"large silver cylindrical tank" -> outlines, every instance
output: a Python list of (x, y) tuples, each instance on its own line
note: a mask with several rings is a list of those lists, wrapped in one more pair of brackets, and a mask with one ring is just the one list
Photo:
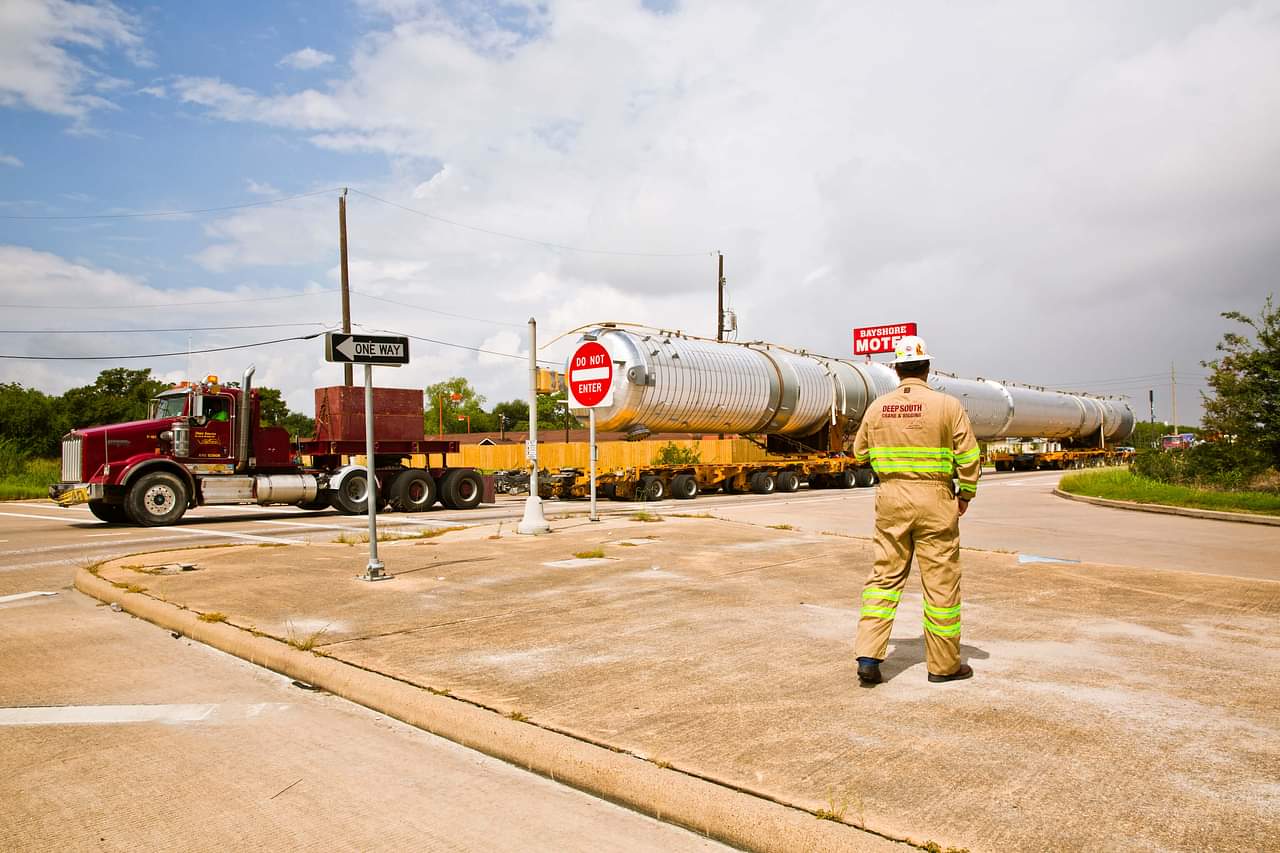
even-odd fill
[[(857, 423), (872, 400), (897, 388), (897, 374), (887, 365), (824, 357), (762, 343), (719, 342), (686, 337), (677, 333), (602, 327), (588, 331), (582, 340), (596, 339), (609, 353), (614, 365), (612, 404), (596, 408), (597, 428), (604, 431), (645, 432), (714, 432), (744, 434), (810, 435), (839, 415)], [(931, 386), (962, 401), (980, 439), (1007, 437), (1088, 438), (1104, 424), (1107, 442), (1121, 441), (1133, 432), (1134, 413), (1126, 402), (1002, 384), (989, 380), (965, 380), (934, 374), (929, 379)], [(572, 413), (584, 419), (588, 410), (575, 408)]]

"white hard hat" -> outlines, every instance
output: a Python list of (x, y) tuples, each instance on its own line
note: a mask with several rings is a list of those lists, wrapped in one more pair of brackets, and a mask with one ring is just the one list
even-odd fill
[(925, 361), (930, 361), (930, 356), (925, 341), (917, 336), (905, 336), (899, 339), (895, 347), (895, 357), (894, 364), (900, 364)]

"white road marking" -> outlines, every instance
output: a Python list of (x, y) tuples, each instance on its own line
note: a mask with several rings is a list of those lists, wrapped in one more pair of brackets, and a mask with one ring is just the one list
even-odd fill
[(18, 601), (38, 597), (56, 596), (57, 592), (39, 591), (29, 592), (0, 596), (0, 604)]
[[(251, 534), (226, 531), (213, 531), (185, 527), (181, 528), (165, 528), (164, 532), (171, 535), (184, 536), (206, 536), (225, 537), (262, 542), (269, 542), (281, 544), (300, 544), (301, 540), (262, 536)], [(46, 516), (41, 516), (26, 514), (0, 512), (0, 516), (9, 516), (13, 517), (66, 522), (68, 519)], [(33, 549), (36, 550), (51, 550), (52, 548)], [(77, 546), (60, 546), (65, 547), (79, 547)]]
[(70, 519), (66, 517), (59, 517), (47, 516), (24, 513), (0, 512), (0, 516), (5, 516), (19, 518), (39, 520), (47, 520), (64, 522), (71, 521), (76, 521), (76, 519)]
[[(94, 534), (86, 534), (86, 538), (94, 538), (129, 535), (135, 531), (123, 531)], [(8, 541), (6, 540), (0, 540), (1, 541)]]
[(84, 725), (157, 722), (169, 724), (256, 718), (265, 712), (286, 710), (291, 706), (281, 703), (262, 703), (247, 705), (223, 705), (210, 703), (204, 704), (65, 706), (26, 707), (22, 708), (0, 708), (0, 726), (33, 725)]

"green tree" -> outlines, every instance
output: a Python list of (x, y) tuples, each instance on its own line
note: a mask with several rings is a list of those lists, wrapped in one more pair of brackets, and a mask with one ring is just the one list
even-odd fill
[(1256, 453), (1271, 467), (1280, 467), (1280, 309), (1275, 305), (1273, 296), (1268, 296), (1258, 317), (1254, 318), (1237, 311), (1224, 312), (1222, 316), (1246, 326), (1253, 333), (1227, 332), (1216, 348), (1221, 354), (1217, 359), (1201, 363), (1212, 371), (1208, 381), (1212, 393), (1203, 394), (1204, 425), (1240, 448), (1242, 457)]
[(261, 421), (263, 425), (283, 427), (288, 430), (292, 439), (315, 436), (314, 419), (289, 409), (279, 390), (267, 387), (258, 388)]
[(62, 397), (63, 422), (67, 428), (119, 423), (146, 418), (150, 399), (167, 387), (166, 383), (153, 379), (149, 368), (138, 370), (123, 368), (111, 368), (100, 373), (93, 384), (70, 389)]
[(52, 457), (60, 455), (60, 439), (63, 433), (60, 400), (35, 389), (26, 388), (17, 383), (0, 383), (0, 439), (8, 442), (12, 452), (20, 452), (25, 455)]
[(445, 433), (464, 432), (468, 429), (465, 420), (459, 420), (459, 415), (470, 417), (470, 428), (472, 432), (484, 432), (496, 430), (497, 419), (483, 407), (486, 398), (478, 393), (464, 377), (453, 377), (444, 381), (427, 386), (425, 393), (424, 427), (427, 434), (432, 435), (438, 432), (442, 424)]
[(700, 463), (700, 453), (694, 449), (677, 445), (670, 441), (659, 448), (653, 459), (653, 465), (691, 465)]

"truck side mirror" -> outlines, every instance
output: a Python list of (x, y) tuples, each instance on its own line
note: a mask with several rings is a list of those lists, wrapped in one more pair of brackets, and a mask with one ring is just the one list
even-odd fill
[(204, 419), (203, 404), (203, 396), (199, 394), (193, 394), (191, 398), (191, 418), (195, 421), (202, 423)]

